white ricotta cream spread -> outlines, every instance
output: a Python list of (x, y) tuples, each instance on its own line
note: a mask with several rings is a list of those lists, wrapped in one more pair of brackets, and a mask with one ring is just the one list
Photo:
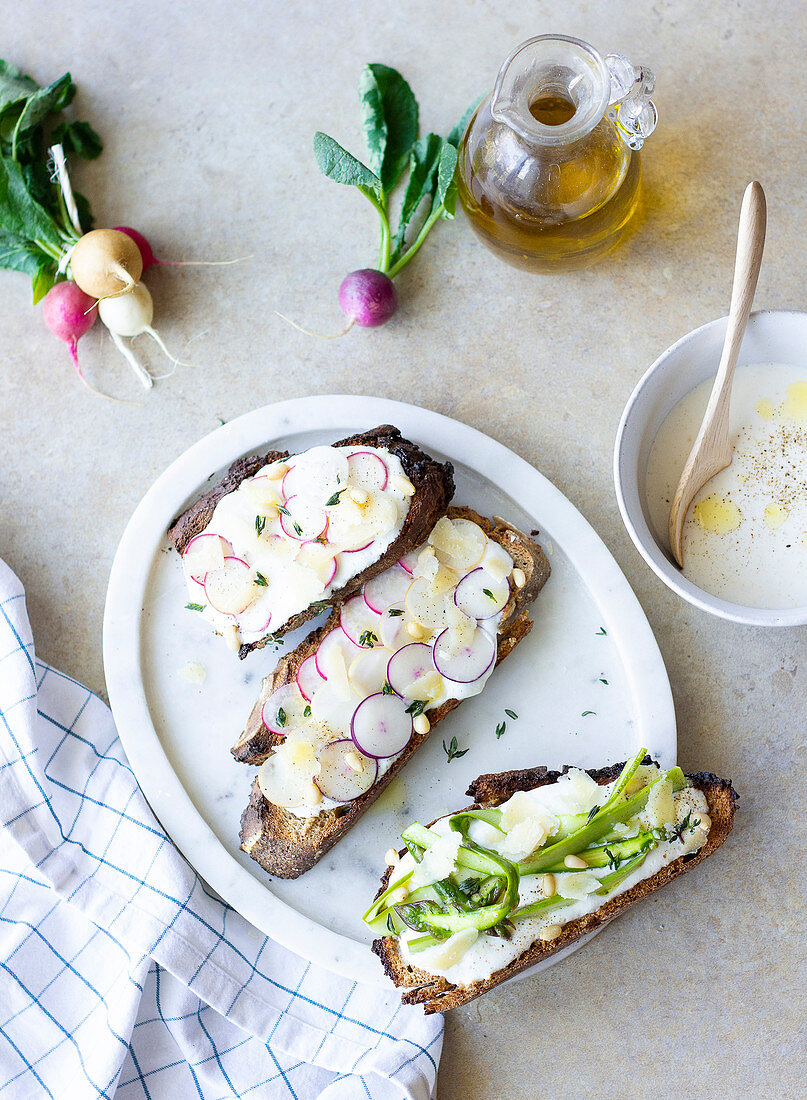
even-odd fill
[(188, 607), (202, 614), (232, 648), (270, 636), (313, 603), (324, 600), (381, 557), (401, 532), (414, 490), (398, 458), (387, 450), (369, 447), (320, 447), (266, 465), (219, 501), (204, 532), (191, 539), (182, 556), (189, 597)]
[[(716, 596), (747, 606), (776, 609), (807, 606), (807, 369), (774, 363), (738, 367), (731, 397), (730, 436), (734, 452), (733, 463), (710, 480), (697, 494), (683, 530), (684, 574), (697, 586)], [(683, 466), (696, 437), (713, 383), (710, 379), (689, 392), (670, 412), (658, 432), (649, 456), (646, 479), (646, 500), (656, 537), (666, 546), (670, 507)]]
[[(681, 837), (659, 841), (658, 846), (647, 853), (645, 860), (606, 897), (595, 893), (601, 878), (609, 873), (609, 868), (590, 868), (555, 875), (558, 895), (573, 900), (573, 904), (517, 920), (510, 940), (466, 929), (451, 936), (446, 941), (418, 952), (408, 952), (407, 942), (423, 934), (406, 929), (397, 940), (403, 960), (421, 970), (445, 977), (458, 986), (486, 978), (509, 964), (540, 938), (541, 930), (553, 925), (563, 925), (596, 910), (608, 901), (659, 871), (665, 864), (703, 846), (708, 836), (708, 825), (683, 829)], [(615, 784), (599, 786), (584, 772), (573, 769), (554, 783), (516, 794), (500, 806), (505, 834), (482, 820), (471, 822), (469, 838), (515, 862), (526, 858), (538, 846), (548, 842), (558, 828), (560, 816), (586, 813), (606, 800)], [(658, 784), (670, 796), (668, 805), (663, 794), (651, 801), (637, 819), (642, 828), (681, 825), (689, 812), (694, 820), (699, 820), (698, 812), (705, 814), (709, 805), (702, 791), (689, 787), (673, 794), (672, 788), (663, 781)], [(521, 876), (519, 887), (519, 907), (542, 899), (542, 874)], [(394, 869), (395, 880), (418, 866), (408, 852)], [(431, 831), (443, 837), (450, 833), (448, 816), (431, 825)], [(638, 831), (625, 826), (625, 834)]]
[(363, 586), (362, 592), (341, 606), (340, 626), (330, 631), (300, 667), (295, 682), (280, 687), (264, 703), (262, 717), (265, 728), (285, 738), (259, 770), (258, 782), (267, 800), (305, 818), (347, 803), (369, 790), (387, 771), (413, 738), (423, 737), (429, 729), (428, 713), (450, 699), (462, 700), (481, 692), (496, 663), (498, 629), (518, 578), (511, 555), (471, 520), (442, 518), (433, 529), (428, 542)]

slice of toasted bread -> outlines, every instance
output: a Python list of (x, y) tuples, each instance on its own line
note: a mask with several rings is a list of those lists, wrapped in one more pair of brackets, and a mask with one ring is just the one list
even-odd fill
[[(293, 879), (308, 870), (349, 830), (401, 770), (425, 739), (415, 735), (386, 773), (366, 793), (347, 805), (320, 812), (315, 818), (302, 818), (267, 801), (254, 780), (250, 800), (241, 820), (241, 848), (273, 875)], [(496, 664), (500, 663), (528, 633), (532, 626), (528, 610), (549, 576), (550, 568), (541, 548), (529, 538), (501, 519), (490, 520), (465, 507), (451, 507), (448, 511), (449, 518), (465, 518), (477, 523), (489, 537), (502, 545), (525, 574), (525, 586), (514, 590), (504, 610), (499, 629)], [(273, 673), (264, 680), (260, 697), (250, 715), (245, 730), (231, 751), (238, 761), (260, 765), (283, 739), (265, 729), (261, 716), (264, 702), (279, 687), (294, 680), (301, 663), (314, 652), (324, 636), (339, 625), (339, 613), (336, 609), (326, 622), (280, 661)], [(459, 704), (452, 698), (427, 714), (432, 728)]]
[[(399, 430), (391, 425), (384, 425), (336, 442), (332, 446), (369, 446), (385, 449), (397, 457), (415, 489), (400, 533), (380, 558), (347, 582), (342, 588), (332, 593), (324, 603), (339, 605), (361, 589), (363, 583), (383, 571), (425, 540), (438, 519), (445, 513), (454, 492), (453, 467), (450, 462), (440, 464), (413, 443), (403, 438)], [(167, 534), (181, 555), (193, 537), (205, 530), (220, 499), (267, 464), (290, 456), (287, 451), (271, 451), (264, 455), (247, 456), (234, 462), (223, 479), (172, 522)], [(240, 645), (239, 657), (244, 658), (253, 650), (264, 647), (268, 642), (299, 627), (322, 612), (321, 605), (312, 606), (292, 617), (269, 637)]]
[[(611, 920), (636, 902), (651, 894), (708, 857), (721, 845), (731, 830), (738, 797), (730, 782), (708, 773), (696, 773), (687, 776), (690, 783), (705, 793), (712, 823), (705, 845), (700, 849), (670, 862), (653, 875), (605, 902), (598, 910), (563, 925), (561, 935), (548, 943), (538, 940), (508, 965), (487, 977), (464, 986), (455, 986), (445, 978), (413, 967), (403, 960), (394, 937), (373, 940), (372, 950), (381, 960), (387, 974), (396, 986), (406, 988), (401, 1000), (407, 1004), (423, 1004), (426, 1013), (443, 1012), (467, 1003), (517, 974), (560, 951)], [(555, 772), (540, 768), (482, 775), (473, 782), (466, 793), (474, 799), (473, 809), (499, 805), (517, 791), (528, 790), (556, 781), (568, 768)], [(621, 772), (623, 763), (589, 772), (590, 776), (602, 785), (613, 781)], [(392, 867), (383, 875), (379, 895), (387, 887)]]

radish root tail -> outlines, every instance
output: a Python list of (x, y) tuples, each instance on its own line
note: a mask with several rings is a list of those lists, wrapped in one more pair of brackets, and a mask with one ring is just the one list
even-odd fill
[(78, 359), (77, 350), (77, 341), (75, 337), (66, 342), (75, 368), (80, 381), (95, 395), (112, 402), (133, 405), (138, 403), (120, 399), (99, 390), (90, 383), (83, 373)]
[(150, 389), (153, 385), (153, 379), (146, 369), (142, 366), (133, 353), (122, 341), (118, 335), (110, 330), (111, 337), (116, 346), (123, 356), (127, 359), (135, 374), (146, 389)]
[(311, 331), (306, 329), (276, 310), (275, 314), (291, 326), (305, 335), (317, 338), (329, 340), (341, 338), (349, 332), (355, 323), (352, 318), (345, 328), (340, 332), (333, 334), (324, 334)]
[(253, 259), (253, 255), (250, 255), (226, 261), (168, 261), (155, 259), (154, 264), (160, 266), (227, 266)]

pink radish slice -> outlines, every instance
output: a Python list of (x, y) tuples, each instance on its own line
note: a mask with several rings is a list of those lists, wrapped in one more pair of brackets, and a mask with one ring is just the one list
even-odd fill
[[(352, 739), (348, 738), (328, 743), (319, 750), (318, 755), (321, 768), (314, 781), (324, 796), (341, 803), (352, 801), (368, 791), (376, 781), (378, 770), (377, 760), (360, 753)], [(360, 765), (360, 770), (356, 771), (351, 765)]]
[(351, 725), (351, 736), (357, 746), (365, 755), (377, 758), (383, 758), (396, 755), (405, 748), (412, 736), (413, 724), (412, 715), (406, 712), (407, 703), (396, 695), (378, 693), (370, 696), (359, 704), (354, 713)]
[(354, 553), (362, 551), (368, 549), (373, 543), (376, 539), (372, 539), (360, 546), (348, 548), (345, 548), (341, 551), (344, 553)]
[(386, 648), (394, 650), (409, 642), (410, 636), (406, 630), (405, 625), (406, 620), (403, 615), (391, 615), (392, 610), (402, 610), (397, 608), (389, 608), (382, 613), (380, 620), (380, 635), (381, 641)]
[(354, 644), (363, 648), (371, 648), (380, 643), (380, 616), (369, 607), (361, 595), (352, 598), (343, 605), (340, 615), (340, 624), (345, 634)]
[(202, 533), (192, 538), (183, 552), (183, 562), (192, 578), (202, 584), (206, 573), (223, 567), (224, 557), (233, 555), (233, 548), (227, 540), (216, 534), (210, 533)]
[(410, 693), (417, 680), (435, 669), (431, 645), (414, 642), (404, 646), (391, 656), (387, 668), (387, 680), (390, 685), (399, 695), (410, 699), (415, 697)]
[(347, 457), (340, 449), (323, 446), (319, 446), (294, 457), (294, 464), (285, 475), (283, 481), (283, 492), (287, 499), (296, 494), (301, 494), (324, 505), (334, 492), (347, 485), (349, 472)]
[(326, 682), (325, 678), (321, 675), (317, 667), (315, 655), (311, 655), (302, 662), (298, 670), (296, 678), (297, 685), (301, 694), (306, 701), (310, 702), (315, 691)]
[(307, 542), (322, 536), (327, 526), (327, 514), (323, 508), (309, 499), (296, 495), (286, 499), (285, 504), (286, 512), (282, 512), (280, 516), (280, 524), (285, 534), (291, 538), (301, 542)]
[(384, 461), (377, 455), (368, 451), (358, 451), (348, 456), (349, 479), (352, 484), (363, 489), (382, 491), (388, 486), (388, 469)]
[(250, 606), (238, 616), (238, 627), (241, 632), (255, 635), (262, 638), (268, 632), (271, 620), (271, 613), (263, 602), (259, 601), (255, 604)]
[(259, 591), (253, 582), (252, 571), (246, 562), (239, 558), (230, 556), (224, 558), (224, 566), (206, 574), (204, 582), (205, 595), (211, 606), (222, 614), (239, 615), (257, 598)]
[(336, 574), (337, 566), (333, 548), (315, 540), (304, 543), (294, 561), (313, 571), (324, 588), (328, 587)]
[(395, 565), (369, 581), (364, 586), (362, 594), (367, 605), (379, 615), (388, 607), (395, 605), (403, 609), (406, 593), (412, 580), (411, 575), (399, 565)]
[(471, 618), (479, 620), (488, 618), (500, 612), (507, 604), (510, 594), (509, 582), (505, 579), (496, 580), (482, 568), (477, 568), (468, 573), (458, 584), (455, 591), (454, 602), (461, 611)]
[(442, 676), (458, 683), (472, 683), (486, 674), (494, 663), (496, 655), (496, 640), (486, 631), (477, 627), (469, 643), (460, 647), (456, 653), (451, 652), (449, 646), (449, 630), (444, 631), (435, 639), (433, 651), (434, 664)]
[(349, 667), (350, 663), (363, 650), (352, 642), (342, 629), (333, 629), (321, 641), (314, 656), (317, 670), (322, 679), (327, 680), (327, 670), (332, 655), (328, 652), (333, 648), (341, 649), (345, 667)]
[(410, 552), (399, 560), (397, 564), (403, 568), (410, 576), (414, 576), (414, 569), (416, 565), (418, 556), (422, 549), (422, 547)]
[(387, 676), (387, 667), (390, 657), (390, 652), (386, 649), (378, 646), (371, 649), (362, 650), (349, 666), (348, 673), (348, 679), (354, 692), (362, 699), (381, 691)]
[(270, 732), (285, 736), (293, 729), (297, 729), (306, 724), (308, 720), (304, 714), (306, 703), (296, 683), (291, 683), (280, 686), (265, 702), (262, 709), (262, 720), (264, 725)]

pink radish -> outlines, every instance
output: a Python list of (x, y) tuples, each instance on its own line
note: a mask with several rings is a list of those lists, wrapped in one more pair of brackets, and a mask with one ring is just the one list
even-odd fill
[(397, 294), (392, 280), (384, 273), (375, 269), (360, 269), (347, 275), (340, 286), (338, 296), (340, 305), (351, 325), (355, 323), (361, 327), (377, 327), (386, 323), (393, 315), (397, 307)]
[(240, 615), (257, 597), (260, 591), (254, 584), (250, 568), (246, 562), (239, 558), (230, 556), (224, 558), (224, 564), (222, 568), (207, 573), (204, 580), (205, 595), (211, 606), (217, 611), (226, 615)]
[(383, 491), (387, 487), (388, 479), (388, 469), (381, 457), (369, 451), (357, 451), (348, 456), (349, 477), (352, 484), (363, 489)]
[(319, 774), (315, 776), (314, 781), (322, 794), (329, 798), (342, 803), (352, 801), (368, 791), (376, 781), (378, 770), (377, 760), (368, 757), (358, 751), (354, 741), (348, 738), (331, 742), (323, 746), (317, 754), (321, 767)]
[(48, 291), (42, 303), (43, 317), (47, 326), (57, 337), (66, 343), (79, 378), (93, 393), (99, 393), (85, 378), (80, 367), (77, 354), (77, 342), (92, 327), (97, 317), (97, 310), (92, 297), (85, 293), (72, 281), (65, 281), (56, 284)]
[(306, 725), (308, 720), (304, 713), (306, 704), (295, 682), (280, 686), (265, 702), (261, 712), (263, 724), (270, 732), (281, 735), (285, 735), (293, 729)]
[(296, 494), (287, 498), (285, 502), (285, 510), (281, 512), (280, 521), (281, 528), (289, 538), (302, 542), (307, 542), (323, 536), (328, 524), (328, 516), (324, 509), (310, 500)]
[(357, 595), (349, 600), (342, 606), (340, 614), (340, 624), (343, 631), (353, 644), (362, 648), (372, 648), (380, 643), (380, 616), (370, 608), (361, 596)]
[(362, 650), (359, 646), (353, 643), (342, 629), (332, 629), (321, 641), (315, 654), (316, 668), (323, 680), (328, 680), (327, 671), (333, 655), (328, 652), (332, 649), (339, 649), (342, 653), (342, 663), (346, 671), (349, 665)]
[(199, 583), (203, 583), (206, 574), (217, 569), (223, 568), (225, 557), (234, 555), (232, 546), (227, 540), (216, 534), (204, 532), (193, 537), (187, 545), (183, 553), (183, 563), (188, 571), (191, 578)]
[(365, 601), (370, 608), (379, 614), (394, 604), (402, 609), (408, 588), (412, 582), (412, 577), (401, 566), (395, 565), (373, 578), (364, 585), (362, 592)]
[(314, 655), (306, 658), (301, 664), (297, 672), (296, 681), (301, 694), (306, 701), (310, 702), (317, 689), (323, 685), (326, 681), (317, 668), (316, 659)]
[(140, 252), (144, 273), (151, 265), (162, 266), (224, 266), (240, 262), (248, 257), (225, 261), (168, 261), (157, 259), (149, 242), (142, 233), (130, 227), (118, 226), (115, 230), (131, 238), (137, 246)]

